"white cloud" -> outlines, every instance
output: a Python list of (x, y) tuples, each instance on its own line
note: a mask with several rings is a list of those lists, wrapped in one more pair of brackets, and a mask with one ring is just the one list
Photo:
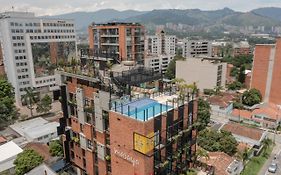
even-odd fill
[(7, 11), (12, 10), (13, 5), (15, 10), (24, 11), (31, 11), (36, 13), (36, 15), (53, 15), (66, 13), (78, 11), (95, 11), (101, 9), (109, 8), (113, 8), (119, 10), (125, 10), (130, 9), (141, 10), (164, 9), (170, 8), (187, 9), (191, 9), (197, 8), (205, 10), (211, 10), (220, 9), (226, 7), (241, 11), (248, 11), (255, 8), (262, 7), (270, 6), (281, 7), (281, 0), (252, 0), (248, 1), (244, 0), (171, 0), (108, 0), (0, 0), (0, 11)]

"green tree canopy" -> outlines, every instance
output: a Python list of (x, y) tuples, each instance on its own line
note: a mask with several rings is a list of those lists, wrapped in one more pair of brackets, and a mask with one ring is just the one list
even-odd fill
[(16, 160), (14, 162), (15, 166), (16, 165), (15, 169), (16, 171), (16, 175), (23, 175), (31, 170), (42, 163), (43, 161), (43, 157), (33, 150), (29, 149), (27, 149), (22, 152), (23, 153), (18, 154)]
[(175, 58), (171, 61), (170, 62), (167, 68), (167, 70), (165, 74), (165, 77), (169, 79), (173, 79), (175, 78), (176, 70), (176, 61), (181, 60), (185, 60), (185, 58), (181, 56), (175, 56)]
[(238, 81), (236, 81), (232, 82), (232, 83), (228, 85), (228, 90), (240, 90), (243, 86), (243, 84)]
[(52, 108), (52, 100), (50, 96), (49, 95), (45, 95), (39, 102), (37, 105), (36, 111), (39, 113), (45, 113), (49, 112)]
[(240, 55), (242, 56), (231, 57), (227, 57), (223, 58), (223, 61), (229, 63), (229, 64), (233, 64), (235, 67), (239, 67), (239, 68), (244, 65), (245, 66), (250, 69), (252, 67), (248, 65), (251, 65), (253, 60), (252, 57), (253, 59), (253, 55)]
[(0, 76), (0, 124), (4, 124), (8, 122), (10, 122), (17, 118), (18, 115), (17, 110), (14, 104), (14, 90), (11, 84), (7, 82), (7, 80), (2, 77), (2, 79)]
[(259, 90), (255, 89), (251, 89), (249, 90), (244, 92), (242, 96), (242, 102), (243, 104), (248, 106), (252, 106), (256, 104), (259, 104), (262, 100), (262, 96)]
[(199, 98), (198, 103), (198, 110), (197, 117), (196, 128), (200, 131), (205, 129), (210, 121), (210, 117), (211, 115), (210, 111), (211, 107), (210, 109), (210, 104), (208, 102), (201, 98)]
[(221, 151), (231, 156), (235, 154), (237, 151), (237, 147), (238, 143), (237, 142), (230, 132), (222, 131), (220, 132), (212, 130), (206, 129), (201, 131), (200, 130), (198, 137), (197, 142), (198, 140), (198, 145), (202, 147), (204, 149), (211, 152)]
[(51, 141), (49, 145), (49, 152), (50, 152), (52, 156), (56, 156), (60, 157), (63, 156), (63, 148), (59, 140), (53, 140), (55, 141)]

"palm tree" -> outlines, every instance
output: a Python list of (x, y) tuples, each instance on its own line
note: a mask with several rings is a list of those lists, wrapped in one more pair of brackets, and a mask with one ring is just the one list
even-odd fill
[(204, 158), (206, 161), (209, 160), (209, 156), (207, 151), (206, 150), (202, 148), (198, 148), (196, 151), (195, 158), (195, 162), (197, 162), (199, 158), (203, 158), (202, 159)]
[(243, 165), (245, 165), (246, 161), (250, 158), (250, 154), (251, 152), (249, 148), (245, 148), (243, 152), (240, 152), (240, 150), (237, 154), (237, 158), (243, 161)]
[(264, 151), (264, 154), (266, 154), (267, 149), (268, 149), (272, 142), (269, 138), (265, 138), (261, 143), (262, 143)]
[(223, 87), (221, 86), (217, 86), (214, 88), (215, 94), (215, 95), (219, 95), (221, 92), (222, 89), (223, 91)]
[(33, 109), (34, 109), (33, 107), (36, 103), (37, 102), (36, 97), (37, 99), (37, 93), (36, 93), (34, 88), (26, 88), (24, 89), (25, 93), (22, 97), (22, 99), (21, 97), (22, 102), (26, 104), (28, 109), (30, 109), (31, 117), (33, 117)]

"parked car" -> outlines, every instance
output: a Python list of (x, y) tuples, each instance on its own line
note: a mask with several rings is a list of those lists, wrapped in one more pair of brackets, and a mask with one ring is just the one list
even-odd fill
[(275, 163), (271, 163), (271, 164), (268, 169), (269, 172), (271, 173), (275, 173), (277, 170), (277, 164)]

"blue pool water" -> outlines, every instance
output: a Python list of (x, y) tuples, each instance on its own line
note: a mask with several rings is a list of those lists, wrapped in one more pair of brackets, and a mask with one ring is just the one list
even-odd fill
[(158, 102), (154, 100), (146, 98), (142, 99), (140, 99), (124, 105), (117, 108), (117, 111), (138, 120), (145, 121), (153, 117), (158, 115), (162, 112), (163, 113), (169, 110), (170, 109), (172, 109), (172, 107), (165, 104), (161, 104)]

